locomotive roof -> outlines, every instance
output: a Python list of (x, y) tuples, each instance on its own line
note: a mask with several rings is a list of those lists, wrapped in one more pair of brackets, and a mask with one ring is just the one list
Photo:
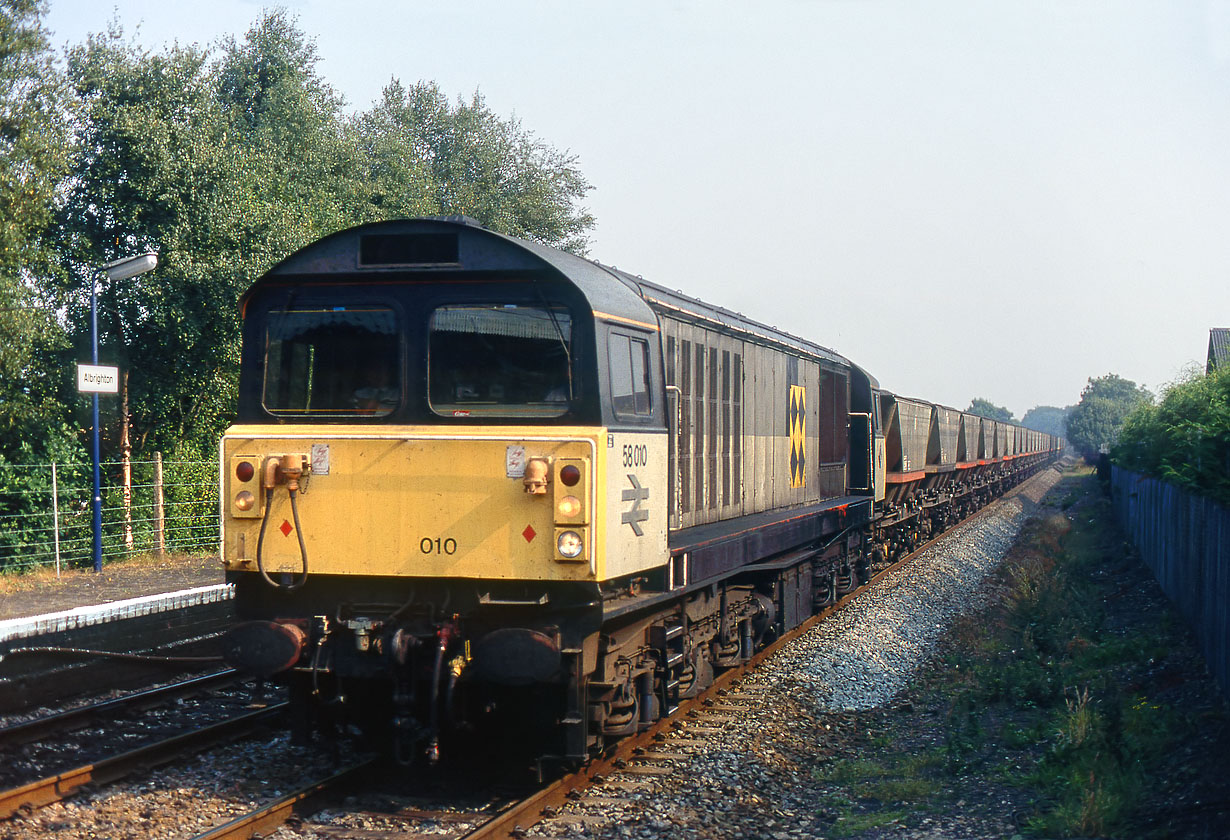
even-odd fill
[(352, 282), (358, 277), (369, 277), (375, 283), (383, 276), (411, 271), (526, 271), (550, 269), (581, 292), (596, 316), (654, 326), (658, 321), (652, 305), (681, 319), (688, 320), (762, 344), (774, 345), (861, 371), (877, 387), (875, 378), (841, 355), (825, 347), (611, 267), (545, 245), (490, 231), (471, 219), (457, 216), (376, 222), (339, 231), (314, 242), (289, 255), (259, 278), (244, 295), (245, 300), (263, 285), (282, 285), (291, 280), (329, 282), (331, 277)]
[(620, 274), (591, 261), (551, 247), (490, 231), (461, 216), (377, 222), (342, 230), (303, 247), (276, 264), (247, 291), (245, 299), (263, 285), (278, 285), (290, 280), (328, 282), (331, 276), (351, 282), (365, 276), (374, 282), (407, 271), (509, 272), (551, 270), (577, 288), (597, 315), (651, 325), (656, 324), (656, 318), (636, 287)]
[(678, 318), (719, 329), (759, 343), (781, 346), (840, 365), (857, 369), (869, 378), (873, 388), (879, 387), (876, 379), (849, 359), (826, 347), (748, 318), (742, 314), (711, 304), (623, 272), (616, 272), (639, 287), (647, 300)]

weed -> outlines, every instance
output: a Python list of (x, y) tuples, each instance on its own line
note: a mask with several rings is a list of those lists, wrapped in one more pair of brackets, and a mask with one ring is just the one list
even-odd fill
[(818, 781), (840, 786), (844, 789), (842, 797), (832, 796), (826, 800), (827, 810), (836, 815), (830, 830), (833, 837), (851, 836), (868, 830), (899, 823), (909, 815), (927, 809), (928, 804), (940, 791), (940, 786), (931, 772), (943, 764), (942, 756), (924, 753), (919, 755), (894, 756), (883, 762), (864, 759), (848, 759), (834, 761), (814, 772)]
[[(971, 637), (945, 658), (948, 705), (943, 749), (938, 757), (950, 772), (967, 772), (974, 767), (985, 778), (1028, 789), (1038, 808), (1027, 829), (1049, 835), (1102, 835), (1123, 832), (1149, 783), (1142, 768), (1154, 766), (1185, 730), (1176, 712), (1137, 691), (1124, 691), (1124, 675), (1145, 663), (1164, 662), (1173, 645), (1172, 619), (1160, 616), (1129, 634), (1107, 628), (1104, 604), (1125, 584), (1107, 567), (1122, 553), (1122, 538), (1115, 532), (1104, 503), (1084, 478), (1066, 481), (1060, 505), (1065, 510), (1080, 509), (1079, 517), (1059, 515), (1027, 521), (1010, 560), (999, 573), (1001, 604), (960, 630)], [(933, 786), (887, 788), (879, 798), (890, 802), (888, 791), (920, 797), (934, 794)]]
[(1056, 748), (1079, 748), (1091, 739), (1099, 722), (1096, 713), (1090, 708), (1088, 687), (1071, 693), (1065, 692), (1066, 713), (1063, 718), (1062, 725), (1057, 734)]
[(870, 777), (882, 776), (887, 772), (883, 766), (872, 760), (852, 759), (835, 761), (815, 771), (816, 778), (821, 781), (844, 785), (861, 782)]
[(885, 779), (871, 784), (866, 788), (871, 797), (882, 802), (897, 803), (913, 803), (933, 795), (938, 788), (937, 784), (930, 779), (919, 777), (911, 778), (897, 778)]
[(910, 814), (907, 810), (880, 810), (857, 813), (851, 812), (840, 815), (830, 828), (831, 836), (836, 838), (849, 837), (871, 830), (902, 822)]

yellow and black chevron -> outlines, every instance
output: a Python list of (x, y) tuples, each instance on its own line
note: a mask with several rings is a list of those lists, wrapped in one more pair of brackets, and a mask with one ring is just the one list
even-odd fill
[(805, 487), (806, 398), (806, 387), (799, 385), (790, 385), (789, 390), (789, 424), (791, 488)]

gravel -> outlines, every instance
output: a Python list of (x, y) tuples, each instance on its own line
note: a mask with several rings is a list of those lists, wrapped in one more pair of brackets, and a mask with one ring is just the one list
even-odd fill
[(883, 577), (874, 588), (773, 659), (763, 676), (758, 674), (751, 679), (783, 690), (813, 693), (820, 709), (830, 711), (863, 711), (887, 704), (909, 681), (914, 671), (929, 658), (942, 632), (957, 617), (981, 606), (988, 594), (981, 585), (1005, 556), (1026, 516), (1027, 499), (1017, 495), (994, 510), (946, 535), (913, 562)]
[(0, 824), (0, 840), (30, 840), (55, 836), (64, 840), (103, 838), (110, 840), (144, 840), (148, 838), (187, 838), (241, 815), (258, 804), (288, 793), (308, 780), (329, 774), (336, 767), (334, 758), (327, 749), (291, 746), (283, 735), (273, 734), (223, 746), (184, 762), (93, 791), (87, 791), (72, 798)]

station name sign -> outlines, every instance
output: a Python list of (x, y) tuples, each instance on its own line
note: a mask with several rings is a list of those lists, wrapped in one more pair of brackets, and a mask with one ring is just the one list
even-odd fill
[(87, 364), (78, 363), (77, 368), (77, 386), (80, 393), (103, 393), (118, 394), (119, 388), (119, 367)]

